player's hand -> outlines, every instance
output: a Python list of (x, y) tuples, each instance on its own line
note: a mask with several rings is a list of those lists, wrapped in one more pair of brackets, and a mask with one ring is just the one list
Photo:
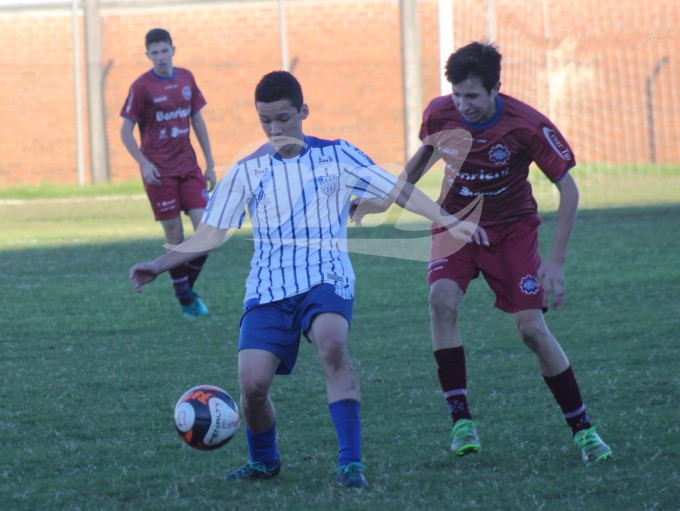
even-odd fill
[(355, 225), (360, 226), (364, 215), (371, 214), (381, 213), (387, 210), (393, 202), (390, 198), (382, 199), (366, 199), (355, 197), (351, 202), (349, 211), (350, 219)]
[(486, 230), (481, 227), (477, 226), (475, 231), (470, 241), (472, 243), (483, 246), (488, 247), (490, 244)]
[(547, 308), (550, 307), (557, 309), (563, 304), (565, 295), (564, 274), (564, 265), (553, 263), (549, 261), (540, 266), (538, 273), (538, 284), (543, 287), (544, 291), (543, 306)]
[(161, 185), (160, 174), (157, 168), (150, 162), (145, 162), (141, 167), (143, 181), (147, 184), (151, 186), (157, 187)]
[(448, 229), (453, 238), (459, 241), (464, 241), (468, 243), (472, 243), (489, 247), (489, 242), (487, 234), (485, 230), (477, 225), (476, 223), (467, 221), (462, 221), (457, 223)]
[(216, 175), (214, 167), (208, 167), (204, 173), (206, 181), (207, 187), (207, 191), (210, 192), (215, 188), (216, 184)]
[(158, 275), (160, 273), (156, 264), (152, 262), (137, 263), (129, 269), (129, 278), (133, 288), (136, 292), (140, 292), (142, 286), (153, 281)]

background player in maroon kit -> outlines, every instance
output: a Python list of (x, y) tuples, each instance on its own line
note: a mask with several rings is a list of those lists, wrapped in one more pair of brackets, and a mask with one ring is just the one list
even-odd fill
[[(558, 308), (564, 300), (564, 266), (578, 203), (578, 188), (569, 172), (575, 165), (574, 156), (567, 142), (551, 121), (531, 107), (511, 97), (499, 93), (501, 56), (494, 45), (474, 42), (451, 54), (446, 66), (446, 77), (453, 86), (453, 94), (433, 99), (424, 112), (420, 135), (423, 144), (409, 161), (401, 178), (415, 184), (427, 169), (441, 158), (446, 164), (440, 202), (446, 211), (461, 216), (462, 212), (479, 214), (479, 228), (471, 243), (457, 251), (441, 246), (442, 236), (433, 237), (431, 260), (428, 272), (432, 343), (442, 389), (452, 418), (451, 449), (457, 457), (479, 451), (481, 446), (468, 404), (465, 356), (457, 321), (458, 309), (469, 283), (481, 273), (496, 296), (496, 307), (514, 316), (521, 338), (536, 355), (545, 381), (552, 392), (573, 432), (574, 440), (586, 462), (598, 461), (611, 457), (611, 450), (600, 438), (592, 426), (581, 397), (580, 390), (567, 357), (545, 323), (543, 314), (549, 306)], [(543, 263), (539, 257), (537, 238), (540, 221), (528, 178), (529, 166), (534, 161), (558, 189), (560, 196), (555, 233), (550, 253)], [(356, 222), (363, 214), (383, 210), (386, 204), (368, 203), (354, 213)]]
[[(146, 54), (153, 64), (153, 68), (139, 77), (131, 86), (127, 100), (121, 112), (123, 119), (121, 138), (127, 150), (139, 165), (144, 185), (156, 219), (163, 227), (167, 244), (174, 247), (184, 240), (181, 211), (188, 215), (195, 229), (202, 217), (210, 189), (214, 187), (216, 179), (208, 132), (200, 110), (207, 104), (189, 70), (173, 67), (174, 48), (170, 34), (165, 29), (153, 29), (145, 35)], [(192, 288), (208, 256), (202, 256), (169, 271), (183, 316), (191, 318), (208, 314), (208, 309)], [(190, 140), (190, 131), (192, 126), (203, 152), (206, 164), (205, 176), (200, 168)], [(142, 147), (138, 146), (133, 134), (135, 123), (139, 126)]]

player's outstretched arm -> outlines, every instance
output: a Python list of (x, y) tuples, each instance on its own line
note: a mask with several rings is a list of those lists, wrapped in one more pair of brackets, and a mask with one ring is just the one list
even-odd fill
[[(399, 178), (397, 185), (397, 192), (401, 193), (401, 188), (405, 182), (415, 184), (422, 176), (438, 159), (433, 157), (434, 150), (433, 146), (423, 145), (412, 156), (407, 163)], [(374, 199), (354, 198), (350, 206), (350, 220), (360, 227), (364, 215), (371, 214), (381, 213), (387, 210), (394, 202), (395, 195), (382, 200)]]
[(227, 237), (228, 229), (220, 229), (200, 223), (193, 235), (177, 246), (165, 246), (170, 250), (153, 261), (135, 264), (129, 269), (129, 278), (134, 290), (139, 292), (142, 286), (151, 282), (160, 274), (171, 269), (208, 253), (223, 243)]
[(395, 202), (400, 206), (412, 212), (420, 215), (443, 227), (446, 227), (450, 234), (455, 240), (466, 243), (471, 242), (481, 245), (488, 246), (489, 244), (488, 238), (484, 229), (478, 226), (476, 222), (458, 219), (457, 217), (448, 213), (421, 191), (409, 183), (403, 182), (399, 182), (394, 188), (390, 195), (396, 195)]

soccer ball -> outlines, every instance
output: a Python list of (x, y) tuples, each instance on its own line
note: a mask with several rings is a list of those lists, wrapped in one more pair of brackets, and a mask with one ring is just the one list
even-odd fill
[(240, 425), (240, 421), (237, 406), (228, 393), (216, 386), (204, 385), (199, 385), (185, 392), (175, 406), (175, 420), (176, 428), (183, 441), (192, 447), (201, 450), (214, 450), (227, 444), (235, 435)]

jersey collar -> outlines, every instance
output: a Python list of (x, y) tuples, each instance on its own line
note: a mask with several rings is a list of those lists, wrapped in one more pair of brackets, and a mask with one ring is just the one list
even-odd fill
[(484, 130), (489, 128), (495, 124), (499, 119), (503, 112), (504, 104), (500, 96), (498, 94), (495, 98), (496, 106), (496, 111), (493, 117), (484, 123), (480, 124), (469, 122), (461, 115), (461, 119), (462, 118), (465, 125), (472, 129), (479, 130)]
[[(309, 137), (303, 134), (303, 145), (299, 154), (294, 157), (290, 158), (283, 158), (280, 154), (275, 151), (271, 158), (282, 162), (296, 160), (303, 157), (311, 148)], [(271, 146), (273, 152), (273, 146), (269, 145)]]
[(152, 67), (151, 72), (157, 79), (164, 81), (168, 81), (173, 80), (176, 76), (176, 69), (174, 66), (173, 69), (171, 76), (167, 77), (159, 75)]

